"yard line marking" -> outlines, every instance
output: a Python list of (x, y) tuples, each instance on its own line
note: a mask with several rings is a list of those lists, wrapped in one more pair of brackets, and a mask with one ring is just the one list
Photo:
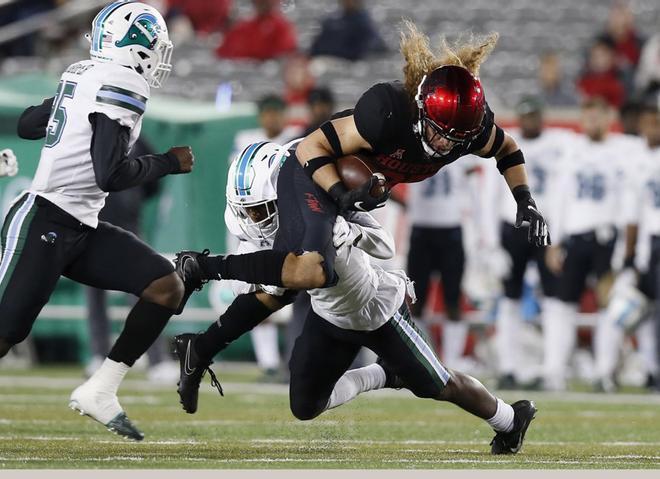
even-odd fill
[[(660, 405), (660, 395), (644, 394), (629, 394), (625, 393), (607, 394), (580, 392), (533, 392), (532, 395), (535, 402), (553, 401), (565, 403), (569, 402), (599, 404), (625, 404)], [(54, 377), (36, 376), (28, 377), (0, 375), (0, 387), (34, 387), (54, 389), (63, 389), (74, 388), (81, 384), (81, 379), (76, 377)], [(267, 384), (227, 382), (222, 385), (229, 393), (240, 394), (289, 395), (288, 386), (279, 384)], [(125, 379), (121, 385), (126, 389), (153, 391), (173, 390), (171, 385), (154, 384), (142, 379)], [(379, 397), (414, 398), (413, 394), (408, 391), (385, 390), (368, 392), (365, 396)], [(204, 394), (217, 394), (210, 384), (203, 384), (200, 392)], [(513, 394), (513, 392), (501, 391), (501, 395)]]

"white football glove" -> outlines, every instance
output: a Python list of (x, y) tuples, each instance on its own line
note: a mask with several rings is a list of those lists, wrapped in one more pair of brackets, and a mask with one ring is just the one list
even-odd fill
[(337, 251), (337, 255), (340, 255), (347, 247), (356, 246), (362, 237), (362, 231), (358, 224), (348, 222), (341, 216), (337, 216), (333, 230), (333, 244)]
[(0, 176), (15, 176), (18, 171), (18, 163), (16, 157), (11, 149), (5, 149), (0, 152)]

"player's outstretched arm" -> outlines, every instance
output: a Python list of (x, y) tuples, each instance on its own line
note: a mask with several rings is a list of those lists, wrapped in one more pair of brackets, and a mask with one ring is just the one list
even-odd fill
[(46, 136), (46, 130), (55, 97), (51, 97), (44, 100), (40, 105), (28, 107), (20, 116), (17, 125), (17, 133), (20, 138), (33, 140), (40, 139)]
[(104, 113), (92, 113), (89, 119), (93, 130), (91, 152), (97, 185), (104, 191), (120, 191), (170, 174), (189, 173), (193, 169), (194, 157), (190, 147), (173, 147), (166, 154), (146, 155), (131, 159), (127, 156), (130, 132), (128, 128), (109, 118)]
[(546, 246), (551, 243), (546, 222), (531, 195), (528, 183), (526, 170), (524, 166), (524, 155), (513, 138), (496, 125), (493, 125), (490, 137), (485, 147), (475, 153), (481, 157), (496, 157), (498, 170), (504, 177), (517, 203), (516, 227), (522, 226), (523, 222), (529, 222), (529, 231), (528, 238), (531, 243), (538, 246)]

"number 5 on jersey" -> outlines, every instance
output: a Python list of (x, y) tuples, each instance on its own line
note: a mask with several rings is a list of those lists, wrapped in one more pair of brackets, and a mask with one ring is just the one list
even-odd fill
[(55, 100), (53, 104), (53, 108), (48, 126), (45, 144), (45, 148), (51, 148), (58, 144), (61, 138), (67, 119), (66, 107), (63, 104), (65, 97), (70, 99), (74, 96), (77, 83), (68, 81), (60, 81), (59, 84)]

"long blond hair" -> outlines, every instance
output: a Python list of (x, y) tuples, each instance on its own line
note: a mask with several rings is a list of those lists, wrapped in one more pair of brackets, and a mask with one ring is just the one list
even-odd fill
[(431, 49), (429, 37), (421, 32), (413, 22), (406, 18), (401, 32), (400, 49), (405, 61), (403, 69), (406, 89), (411, 96), (415, 96), (418, 85), (424, 76), (439, 67), (445, 65), (452, 65), (464, 67), (475, 76), (478, 76), (479, 68), (494, 48), (500, 35), (495, 32), (485, 35), (475, 35), (471, 34), (460, 38), (451, 45), (444, 36), (441, 38), (438, 52), (436, 53)]

